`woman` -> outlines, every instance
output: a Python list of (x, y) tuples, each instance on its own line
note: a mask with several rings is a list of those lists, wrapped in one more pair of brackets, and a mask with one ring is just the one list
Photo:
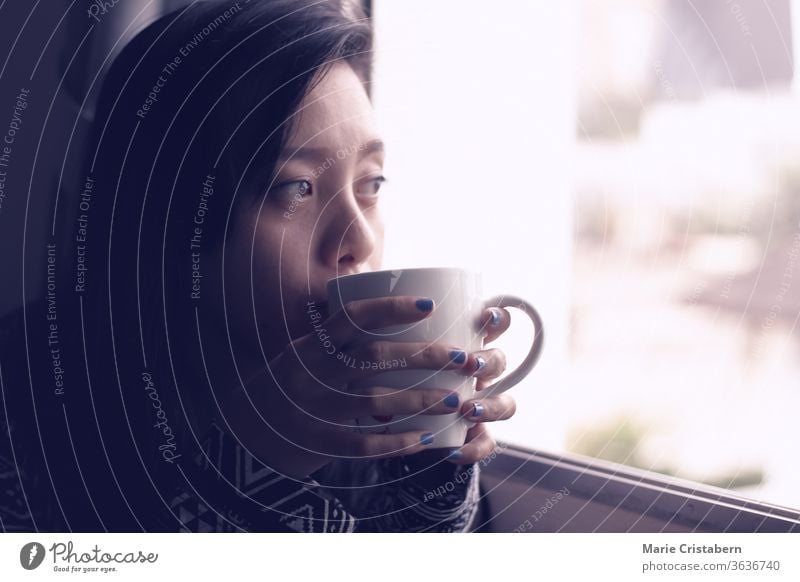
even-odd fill
[[(508, 394), (460, 402), (457, 394), (431, 389), (348, 391), (349, 382), (377, 372), (345, 368), (323, 351), (305, 314), (308, 301), (323, 305), (328, 278), (381, 268), (383, 236), (379, 203), (385, 150), (374, 125), (368, 93), (371, 30), (367, 19), (350, 5), (332, 1), (255, 0), (248, 2), (201, 2), (164, 16), (132, 40), (113, 63), (102, 86), (80, 195), (56, 208), (55, 220), (62, 225), (63, 241), (48, 248), (53, 258), (45, 302), (27, 307), (4, 325), (8, 335), (0, 361), (7, 425), (0, 460), (7, 497), (0, 504), (4, 530), (161, 531), (466, 531), (474, 527), (479, 495), (477, 462), (491, 454), (496, 446), (485, 423), (510, 418), (516, 405)], [(427, 318), (436, 307), (425, 297), (396, 297), (353, 302), (323, 323), (339, 346), (363, 360), (405, 358), (411, 368), (456, 370), (486, 386), (506, 368), (503, 353), (494, 348), (466, 354), (459, 346), (376, 342), (369, 330)], [(418, 431), (396, 435), (360, 435), (340, 425), (363, 415), (450, 414), (456, 410), (476, 421), (463, 447), (452, 451), (431, 448), (436, 436)], [(487, 343), (508, 329), (510, 316), (503, 308), (483, 313)]]

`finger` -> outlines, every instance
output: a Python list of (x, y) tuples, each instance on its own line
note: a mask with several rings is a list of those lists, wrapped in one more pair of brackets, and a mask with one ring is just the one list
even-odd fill
[(357, 300), (348, 302), (343, 308), (320, 325), (326, 328), (339, 349), (344, 350), (347, 345), (356, 340), (366, 332), (393, 325), (411, 323), (421, 320), (430, 315), (434, 308), (434, 302), (430, 298), (414, 296), (394, 296)]
[(430, 344), (423, 342), (407, 342), (373, 341), (352, 349), (348, 354), (353, 357), (357, 368), (364, 370), (364, 375), (372, 375), (399, 368), (408, 369), (450, 370), (461, 371), (467, 375), (471, 374), (468, 366), (470, 362), (469, 353), (457, 346), (452, 346), (439, 343)]
[[(298, 378), (302, 378), (305, 384), (303, 395), (297, 397), (303, 399), (303, 408), (311, 407), (322, 413), (329, 407), (334, 414), (351, 407), (329, 399), (346, 395), (345, 385), (388, 371), (403, 369), (427, 369), (437, 371), (446, 370), (459, 371), (465, 375), (471, 375), (470, 368), (477, 368), (480, 361), (486, 362), (488, 357), (493, 370), (504, 363), (503, 352), (486, 350), (486, 357), (479, 360), (461, 348), (442, 344), (430, 344), (423, 342), (406, 342), (376, 341), (353, 347), (346, 353), (326, 354), (308, 347), (308, 343), (314, 343), (318, 338), (305, 336), (293, 342), (287, 356), (292, 358), (293, 374)], [(321, 408), (315, 404), (325, 401), (326, 407)], [(287, 381), (287, 386), (298, 382)], [(449, 394), (445, 394), (440, 398), (444, 400)]]
[(505, 354), (502, 350), (495, 348), (472, 352), (466, 365), (470, 375), (475, 376), (479, 381), (478, 385), (480, 390), (482, 380), (484, 385), (488, 385), (494, 379), (500, 376), (505, 370), (507, 366), (507, 362)]
[[(389, 370), (409, 367), (439, 370), (446, 369), (463, 369), (467, 363), (468, 354), (459, 347), (429, 344), (422, 342), (396, 342), (384, 340), (375, 340), (362, 330), (356, 330), (350, 323), (347, 331), (340, 330), (340, 337), (352, 339), (347, 345), (334, 338), (334, 330), (321, 325), (312, 332), (290, 342), (285, 350), (287, 362), (295, 374), (303, 376), (309, 375), (324, 387), (331, 385), (339, 388), (357, 379)], [(409, 307), (403, 307), (401, 302), (390, 303), (398, 312)], [(338, 328), (345, 325), (345, 320), (341, 319), (332, 325)], [(420, 314), (413, 317), (424, 318), (427, 314), (413, 307)], [(415, 299), (412, 297), (391, 297), (383, 299)], [(397, 324), (396, 319), (380, 325)], [(359, 316), (362, 324), (368, 318)], [(339, 312), (333, 317), (346, 317)], [(363, 305), (354, 308), (357, 314)], [(374, 325), (375, 321), (368, 321), (368, 325)], [(353, 305), (361, 301), (347, 304)]]
[(470, 464), (481, 460), (492, 454), (496, 447), (496, 442), (483, 423), (478, 423), (467, 431), (467, 442), (461, 447), (456, 449), (452, 449), (450, 455), (446, 458), (450, 462), (459, 465)]
[(489, 343), (495, 340), (509, 328), (511, 318), (510, 314), (505, 308), (495, 307), (489, 307), (482, 313), (480, 321), (480, 328), (482, 332), (486, 334), (484, 338), (484, 343)]
[(473, 399), (466, 402), (462, 405), (460, 412), (466, 418), (474, 422), (482, 423), (496, 421), (506, 420), (512, 417), (516, 411), (516, 404), (514, 398), (506, 393), (481, 399)]
[(360, 417), (390, 417), (396, 415), (414, 415), (418, 414), (431, 415), (451, 414), (459, 411), (461, 401), (459, 393), (443, 389), (421, 388), (395, 389), (384, 387), (372, 387), (351, 391), (346, 394), (330, 391), (328, 396), (313, 406), (323, 418), (333, 420), (347, 420)]
[(414, 431), (397, 434), (361, 434), (349, 431), (334, 431), (329, 438), (323, 439), (331, 443), (324, 445), (326, 449), (335, 448), (338, 452), (335, 456), (342, 456), (354, 459), (373, 459), (415, 454), (421, 451), (430, 449), (434, 443), (435, 435), (429, 432), (421, 431)]

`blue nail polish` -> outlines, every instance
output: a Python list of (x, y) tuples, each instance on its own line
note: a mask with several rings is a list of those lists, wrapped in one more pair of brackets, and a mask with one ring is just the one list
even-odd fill
[(447, 459), (457, 460), (463, 457), (463, 452), (459, 449), (452, 449), (448, 455)]
[(421, 437), (421, 443), (427, 445), (431, 444), (433, 441), (433, 434), (431, 433), (424, 433)]
[(459, 403), (459, 398), (458, 394), (452, 393), (443, 399), (446, 406), (453, 408), (458, 407)]
[(479, 356), (476, 356), (477, 368), (475, 372), (475, 374), (479, 373), (485, 366), (486, 365), (486, 361), (483, 357)]
[(458, 350), (449, 351), (449, 355), (454, 363), (463, 364), (466, 360), (466, 352)]
[(415, 305), (420, 311), (427, 312), (431, 311), (433, 308), (433, 300), (428, 298), (423, 298), (425, 299), (420, 299), (416, 300)]
[(473, 409), (472, 416), (475, 417), (480, 417), (484, 412), (484, 407), (481, 403), (477, 402), (473, 402)]
[(494, 308), (490, 310), (491, 315), (490, 324), (490, 325), (495, 326), (497, 326), (500, 322), (501, 318), (499, 310), (498, 310)]

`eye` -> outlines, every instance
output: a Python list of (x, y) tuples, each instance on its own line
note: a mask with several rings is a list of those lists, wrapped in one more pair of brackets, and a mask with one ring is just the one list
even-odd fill
[(388, 180), (383, 176), (379, 176), (362, 182), (357, 189), (357, 194), (368, 197), (376, 197), (383, 183)]
[(310, 181), (303, 179), (283, 183), (273, 187), (268, 192), (268, 196), (283, 199), (298, 199), (312, 195), (312, 185)]

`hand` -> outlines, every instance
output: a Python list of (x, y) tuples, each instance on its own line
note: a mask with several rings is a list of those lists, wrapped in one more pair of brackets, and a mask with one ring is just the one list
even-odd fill
[[(430, 433), (415, 431), (397, 434), (358, 434), (348, 426), (353, 418), (399, 414), (453, 414), (462, 405), (457, 392), (438, 389), (395, 389), (376, 387), (350, 393), (349, 384), (386, 371), (369, 366), (348, 365), (348, 362), (388, 363), (403, 361), (403, 369), (457, 370), (469, 375), (478, 364), (474, 354), (467, 354), (458, 346), (377, 340), (371, 330), (420, 321), (432, 313), (432, 303), (410, 295), (352, 301), (336, 314), (325, 319), (317, 308), (309, 309), (311, 332), (290, 342), (282, 353), (269, 362), (268, 366), (247, 381), (245, 390), (238, 389), (222, 403), (223, 412), (242, 444), (268, 466), (292, 477), (304, 477), (336, 458), (375, 458), (410, 455), (427, 449), (432, 442)], [(488, 349), (484, 375), (498, 367), (498, 356)]]
[[(506, 370), (506, 361), (504, 353), (496, 348), (471, 353), (467, 364), (468, 368), (477, 378), (477, 398), (469, 400), (463, 403), (461, 410), (463, 417), (477, 423), (467, 431), (466, 442), (461, 448), (450, 450), (447, 460), (456, 464), (471, 464), (487, 457), (496, 449), (496, 443), (484, 423), (509, 419), (516, 413), (516, 402), (507, 392), (480, 399), (480, 391), (493, 383)], [(482, 328), (487, 334), (484, 340), (484, 345), (492, 342), (505, 332), (510, 324), (510, 314), (506, 309), (493, 307), (486, 310), (482, 316)], [(484, 365), (479, 365), (479, 358), (483, 359)]]

